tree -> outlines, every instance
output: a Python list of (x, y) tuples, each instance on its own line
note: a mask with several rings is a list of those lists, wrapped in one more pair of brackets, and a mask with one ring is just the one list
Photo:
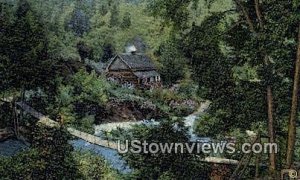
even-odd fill
[(181, 1), (181, 0), (166, 1), (164, 0), (152, 0), (148, 2), (148, 8), (151, 14), (154, 16), (162, 17), (165, 21), (168, 25), (169, 24), (178, 30), (183, 29), (187, 26), (189, 13), (188, 8), (192, 0)]
[(233, 83), (231, 76), (231, 70), (232, 66), (229, 58), (223, 55), (222, 50), (220, 46), (220, 42), (222, 38), (220, 34), (224, 33), (220, 28), (223, 18), (222, 13), (215, 13), (210, 16), (204, 19), (201, 25), (197, 25), (193, 24), (189, 32), (182, 36), (180, 49), (182, 49), (186, 58), (189, 59), (189, 63), (188, 63), (193, 71), (193, 79), (197, 82), (200, 87), (205, 87), (203, 94), (205, 98), (213, 100), (228, 93), (228, 90), (232, 87)]
[[(199, 162), (199, 158), (203, 157), (205, 154), (197, 154), (197, 152), (190, 154), (185, 150), (188, 150), (184, 148), (185, 154), (177, 153), (173, 149), (171, 153), (162, 153), (160, 150), (158, 153), (154, 154), (144, 152), (136, 154), (130, 152), (123, 154), (124, 158), (129, 165), (136, 170), (135, 176), (137, 176), (133, 178), (144, 179), (160, 179), (176, 177), (175, 179), (191, 179), (208, 178), (209, 168), (203, 163)], [(159, 126), (151, 126), (143, 125), (134, 127), (128, 134), (131, 134), (130, 139), (133, 140), (140, 140), (145, 141), (150, 144), (151, 143), (160, 143), (164, 144), (179, 143), (188, 143), (190, 138), (186, 129), (183, 124), (181, 120), (162, 120)], [(129, 148), (133, 148), (130, 144), (129, 142)]]
[(79, 179), (83, 178), (81, 174), (77, 168), (79, 164), (78, 162), (74, 161), (72, 152), (74, 148), (67, 142), (70, 138), (67, 132), (62, 128), (54, 129), (41, 125), (37, 125), (33, 131), (33, 138), (30, 148), (10, 158), (0, 158), (0, 167), (1, 179), (47, 179), (51, 180), (56, 179)]
[[(295, 26), (295, 18), (293, 18), (294, 11), (292, 6), (288, 3), (282, 2), (280, 6), (277, 5), (277, 2), (271, 1), (262, 4), (256, 0), (253, 3), (256, 17), (251, 17), (251, 12), (247, 12), (245, 7), (240, 0), (236, 0), (237, 5), (239, 6), (244, 17), (252, 33), (256, 35), (258, 45), (256, 49), (260, 56), (263, 60), (263, 68), (261, 71), (264, 83), (267, 88), (267, 93), (269, 128), (269, 134), (270, 142), (275, 141), (275, 130), (273, 127), (274, 121), (273, 119), (274, 115), (278, 115), (282, 116), (282, 114), (276, 114), (273, 104), (274, 104), (273, 97), (274, 91), (273, 87), (276, 87), (281, 76), (282, 77), (279, 73), (280, 69), (284, 69), (288, 70), (291, 69), (290, 62), (283, 64), (279, 69), (278, 65), (282, 63), (278, 60), (281, 56), (285, 56), (291, 59), (291, 55), (295, 54), (291, 51), (286, 52), (282, 51), (280, 55), (278, 53), (280, 46), (276, 46), (279, 39), (288, 38), (292, 39), (296, 36), (297, 32)], [(292, 141), (291, 134), (295, 133), (295, 129), (290, 129), (289, 136), (291, 141), (288, 144), (291, 146), (288, 146), (288, 160), (290, 160), (291, 154), (291, 148), (294, 148)], [(275, 155), (274, 153), (270, 155), (270, 168), (271, 172), (275, 170), (276, 166), (275, 161)], [(274, 25), (273, 23), (274, 21), (281, 22), (277, 32), (273, 32)], [(278, 11), (278, 7), (287, 12), (283, 15), (279, 13), (283, 11)], [(290, 123), (293, 123), (293, 110), (292, 110)], [(270, 39), (273, 43), (271, 44), (269, 43)], [(297, 101), (293, 97), (293, 102)], [(281, 101), (282, 105), (286, 101)], [(282, 90), (282, 87), (276, 91)], [(263, 8), (265, 7), (270, 7), (267, 9)], [(257, 25), (253, 23), (257, 21)], [(265, 16), (262, 16), (264, 12)], [(285, 77), (289, 77), (289, 73), (288, 75)], [(291, 164), (291, 161), (287, 162)], [(272, 58), (276, 57), (277, 59)]]
[(160, 58), (160, 62), (162, 65), (160, 72), (164, 83), (168, 85), (175, 83), (179, 80), (180, 80), (184, 77), (184, 73), (186, 62), (185, 58), (183, 56), (180, 52), (176, 47), (176, 40), (175, 42), (169, 41), (162, 45), (161, 46), (159, 52), (158, 51)]
[(99, 77), (94, 71), (90, 74), (89, 74), (84, 71), (80, 71), (72, 76), (66, 84), (60, 84), (58, 92), (56, 98), (56, 116), (61, 120), (63, 124), (71, 124), (83, 129), (81, 130), (88, 131), (88, 132), (93, 131), (93, 124), (95, 120), (95, 117), (100, 118), (102, 117), (101, 114), (103, 111), (105, 103), (108, 101), (109, 95), (110, 85), (103, 77)]
[(117, 4), (114, 4), (112, 7), (111, 12), (110, 23), (110, 27), (114, 27), (119, 25), (119, 9)]
[(131, 16), (129, 12), (126, 12), (124, 15), (122, 25), (121, 23), (121, 27), (126, 29), (130, 27), (131, 25)]
[(58, 128), (52, 128), (46, 127), (42, 125), (37, 125), (34, 130), (33, 133), (32, 147), (37, 150), (39, 157), (37, 163), (44, 168), (38, 169), (33, 169), (32, 174), (33, 178), (37, 177), (43, 179), (57, 179), (57, 178), (61, 179), (66, 178), (75, 179), (80, 178), (80, 175), (74, 161), (71, 153), (73, 150), (72, 146), (68, 142), (70, 136), (66, 129), (62, 127)]
[[(291, 83), (290, 71), (292, 67), (291, 61), (295, 56), (295, 51), (296, 47), (294, 43), (297, 32), (295, 25), (295, 11), (290, 3), (285, 1), (280, 1), (280, 6), (278, 1), (249, 1), (235, 0), (234, 3), (236, 8), (235, 12), (238, 18), (230, 21), (223, 21), (232, 10), (210, 16), (207, 20), (202, 21), (200, 25), (204, 27), (203, 29), (194, 30), (197, 25), (191, 27), (193, 33), (188, 34), (189, 30), (176, 30), (180, 36), (182, 34), (187, 35), (187, 43), (182, 47), (186, 47), (186, 56), (191, 59), (195, 60), (200, 59), (191, 67), (204, 67), (198, 70), (195, 68), (196, 76), (199, 72), (199, 80), (210, 78), (206, 83), (202, 83), (205, 88), (212, 87), (208, 82), (216, 82), (215, 87), (209, 90), (212, 96), (208, 96), (213, 101), (210, 112), (215, 125), (210, 125), (210, 131), (224, 133), (236, 128), (246, 129), (259, 127), (263, 124), (263, 131), (268, 133), (270, 138), (270, 142), (275, 142), (275, 131), (282, 140), (286, 139), (281, 135), (284, 130), (284, 122), (289, 113), (289, 98)], [(174, 15), (187, 9), (189, 2), (182, 2), (175, 5), (156, 0), (149, 3), (154, 8), (153, 12), (175, 25), (178, 23)], [(276, 167), (274, 152), (270, 157), (270, 172), (273, 173)], [(204, 65), (206, 62), (200, 57), (207, 57), (207, 59), (216, 63), (211, 66)], [(217, 24), (214, 28), (208, 28), (214, 24), (221, 16), (221, 23)], [(220, 73), (219, 77), (224, 77), (223, 82), (218, 77), (213, 75)], [(202, 42), (195, 46), (190, 42)], [(208, 72), (204, 77), (202, 72)], [(222, 31), (215, 31), (221, 27)], [(201, 51), (207, 47), (207, 51)], [(196, 47), (201, 46), (199, 51)], [(280, 157), (275, 157), (281, 161)], [(196, 36), (197, 33), (202, 35)]]
[(115, 53), (115, 49), (112, 44), (108, 43), (106, 43), (103, 48), (103, 55), (101, 59), (102, 62), (107, 62), (112, 58), (114, 57)]
[(0, 26), (2, 27), (0, 31), (0, 48), (1, 46), (0, 55), (0, 77), (2, 80), (2, 82), (0, 86), (0, 92), (7, 91), (12, 80), (8, 78), (10, 73), (7, 69), (9, 62), (9, 58), (6, 53), (5, 55), (6, 48), (3, 47), (5, 47), (5, 43), (9, 41), (9, 37), (6, 35), (11, 31), (12, 27), (12, 20), (13, 16), (8, 5), (6, 3), (0, 2)]
[(26, 89), (32, 89), (47, 84), (47, 82), (51, 77), (47, 52), (47, 48), (48, 42), (44, 26), (36, 16), (35, 12), (32, 11), (29, 3), (25, 0), (21, 0), (18, 4), (17, 9), (15, 13), (15, 21), (9, 25), (4, 28), (1, 34), (2, 37), (0, 41), (0, 46), (2, 51), (1, 56), (5, 61), (3, 68), (6, 69), (6, 75), (5, 79), (9, 79), (11, 81), (9, 84), (9, 88), (18, 90), (22, 91), (22, 95)]
[(79, 54), (81, 58), (81, 61), (84, 61), (86, 58), (93, 59), (93, 52), (91, 48), (86, 45), (83, 41), (79, 41), (77, 44), (77, 49)]
[(298, 99), (300, 75), (300, 25), (299, 23), (298, 38), (298, 47), (296, 60), (295, 65), (294, 84), (293, 88), (292, 103), (290, 118), (288, 129), (288, 134), (287, 153), (287, 161), (286, 159), (287, 168), (291, 168), (291, 167), (293, 163), (295, 147), (296, 137), (296, 125), (298, 106)]
[[(269, 142), (271, 143), (275, 143), (274, 127), (273, 104), (273, 93), (271, 79), (270, 81), (269, 77), (272, 78), (272, 73), (269, 56), (264, 48), (262, 42), (258, 41), (258, 47), (256, 47), (257, 52), (262, 51), (261, 58), (263, 58), (264, 65), (267, 74), (265, 75), (266, 79), (263, 79), (266, 81), (267, 95), (268, 126)], [(250, 32), (255, 34), (256, 33), (255, 27), (249, 14), (243, 5), (240, 0), (235, 0), (236, 4), (239, 8), (240, 6), (241, 12), (240, 12), (244, 17), (249, 27)], [(255, 10), (255, 11), (259, 25), (258, 36), (264, 36), (260, 33), (264, 33), (264, 23), (263, 19), (260, 5), (258, 0), (254, 0)], [(269, 167), (271, 172), (274, 173), (275, 169), (276, 169), (276, 165), (275, 160), (276, 162), (275, 152), (274, 152), (270, 154), (270, 165)]]
[(69, 23), (69, 26), (77, 36), (81, 36), (85, 33), (89, 31), (90, 28), (89, 19), (85, 12), (79, 8), (74, 10), (72, 17)]

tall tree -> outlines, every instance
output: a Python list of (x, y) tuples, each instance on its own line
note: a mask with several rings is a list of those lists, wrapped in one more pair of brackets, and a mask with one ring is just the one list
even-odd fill
[(170, 85), (177, 82), (179, 80), (183, 79), (184, 75), (184, 72), (186, 64), (186, 60), (182, 54), (177, 48), (176, 46), (177, 42), (176, 40), (170, 41), (165, 43), (160, 46), (159, 54), (161, 58), (160, 62), (162, 65), (160, 71), (163, 80), (166, 85)]
[(78, 7), (74, 11), (71, 19), (69, 23), (69, 26), (77, 36), (81, 36), (85, 33), (89, 31), (90, 27), (89, 20), (89, 18), (83, 10)]
[(7, 63), (5, 64), (5, 68), (8, 72), (6, 78), (11, 80), (10, 84), (10, 88), (14, 88), (23, 92), (26, 89), (30, 89), (41, 86), (43, 84), (45, 85), (46, 80), (52, 75), (49, 72), (49, 67), (47, 53), (47, 49), (48, 41), (46, 37), (45, 29), (43, 25), (32, 10), (29, 4), (26, 0), (21, 0), (18, 5), (15, 15), (15, 20), (10, 26), (4, 27), (3, 34), (4, 38), (0, 40), (0, 47), (2, 51), (2, 57), (6, 57)]
[(10, 85), (11, 83), (11, 79), (8, 78), (9, 74), (9, 72), (7, 69), (7, 67), (9, 63), (9, 58), (7, 54), (4, 53), (10, 48), (8, 47), (4, 47), (8, 44), (5, 43), (9, 41), (9, 37), (7, 35), (12, 29), (12, 21), (13, 17), (11, 12), (11, 8), (9, 8), (9, 5), (3, 2), (0, 2), (0, 28), (1, 26), (0, 33), (0, 77), (2, 80), (1, 84), (0, 85), (0, 94), (4, 91), (8, 90), (9, 83)]
[[(273, 112), (274, 112), (273, 105), (273, 95), (272, 84), (269, 78), (268, 80), (267, 78), (272, 76), (272, 74), (269, 56), (266, 52), (262, 43), (259, 43), (259, 47), (257, 47), (257, 52), (262, 51), (262, 57), (264, 58), (263, 62), (268, 74), (266, 74), (266, 80), (265, 78), (267, 88), (266, 89), (267, 95), (267, 99), (268, 119), (268, 128), (269, 142), (273, 144), (275, 141), (274, 121), (274, 117)], [(264, 33), (264, 24), (262, 14), (260, 7), (262, 5), (260, 5), (258, 0), (254, 0), (255, 10), (256, 15), (259, 25), (258, 36), (262, 36), (262, 33)], [(240, 0), (236, 0), (236, 4), (240, 6), (248, 24), (251, 32), (253, 33), (257, 33), (254, 28), (252, 21), (249, 16), (245, 9), (241, 3)], [(269, 159), (270, 164), (269, 168), (272, 173), (274, 173), (276, 169), (276, 160), (275, 151), (270, 154), (270, 161)]]
[[(280, 1), (280, 6), (277, 1), (239, 0), (234, 1), (238, 18), (231, 23), (225, 31), (218, 32), (210, 33), (213, 31), (207, 28), (203, 30), (203, 36), (192, 38), (196, 43), (198, 39), (205, 39), (204, 43), (216, 41), (216, 45), (214, 49), (225, 43), (225, 47), (221, 49), (221, 54), (225, 54), (224, 61), (220, 66), (224, 64), (228, 66), (226, 71), (219, 68), (220, 73), (228, 72), (225, 83), (211, 93), (216, 95), (213, 99), (211, 113), (215, 115), (215, 123), (219, 125), (217, 131), (225, 133), (226, 129), (239, 128), (245, 129), (252, 125), (265, 124), (271, 142), (275, 142), (275, 132), (284, 130), (279, 126), (275, 126), (275, 124), (283, 125), (282, 119), (284, 120), (288, 114), (288, 100), (286, 95), (290, 93), (289, 89), (292, 84), (289, 84), (290, 78), (291, 60), (294, 56), (294, 47), (293, 42), (295, 35), (294, 20), (291, 16), (293, 12), (291, 3), (286, 1)], [(189, 1), (173, 4), (169, 4), (159, 0), (155, 0), (150, 3), (151, 7), (157, 8), (153, 12), (171, 22), (173, 25), (178, 24), (174, 15), (179, 12), (186, 11), (189, 5)], [(194, 46), (190, 46), (191, 42), (184, 45), (191, 53), (187, 53), (187, 56), (192, 59), (201, 56), (201, 51), (196, 51)], [(270, 172), (273, 172), (279, 164), (275, 162), (275, 152), (270, 154), (269, 162)], [(209, 56), (208, 60), (216, 60), (215, 56)], [(197, 65), (202, 66), (205, 61), (198, 61)], [(184, 29), (183, 34), (187, 34), (188, 30)], [(214, 71), (207, 73), (208, 76), (212, 75)], [(224, 32), (226, 35), (224, 41), (222, 38)], [(203, 78), (200, 74), (204, 71), (196, 71)], [(207, 71), (212, 70), (208, 66)], [(201, 22), (202, 27), (205, 21)], [(170, 16), (165, 12), (170, 12)], [(215, 61), (215, 63), (220, 63), (220, 61)], [(214, 128), (209, 128), (214, 132)], [(208, 52), (213, 48), (209, 48)], [(202, 52), (205, 56), (206, 52)], [(220, 93), (223, 89), (224, 93)], [(214, 36), (215, 33), (219, 35)]]
[(299, 23), (298, 34), (298, 47), (296, 60), (295, 64), (294, 81), (292, 98), (292, 102), (290, 118), (288, 128), (288, 134), (287, 153), (287, 157), (286, 162), (287, 168), (291, 168), (291, 167), (293, 163), (295, 147), (296, 137), (296, 123), (298, 111), (298, 99), (299, 91), (300, 71), (300, 25)]
[(108, 62), (115, 54), (115, 49), (112, 44), (108, 43), (106, 43), (105, 45), (104, 43), (103, 51), (103, 55), (101, 59), (102, 62)]
[(38, 151), (39, 155), (38, 163), (43, 167), (41, 168), (32, 170), (32, 175), (31, 175), (33, 179), (37, 178), (44, 179), (65, 179), (63, 178), (75, 179), (80, 178), (76, 164), (72, 156), (71, 152), (73, 151), (73, 147), (68, 143), (70, 136), (64, 127), (54, 128), (50, 128), (40, 124), (34, 127), (33, 134), (32, 147)]
[(77, 49), (81, 59), (81, 61), (84, 61), (86, 58), (93, 59), (93, 52), (91, 48), (86, 45), (83, 41), (79, 41), (77, 44)]

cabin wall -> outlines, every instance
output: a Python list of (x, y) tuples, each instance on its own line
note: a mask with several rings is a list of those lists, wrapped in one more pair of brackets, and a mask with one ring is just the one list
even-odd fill
[(129, 82), (130, 82), (135, 85), (138, 85), (138, 78), (130, 71), (109, 71), (107, 75), (108, 77), (112, 77), (112, 78), (116, 79), (122, 83)]

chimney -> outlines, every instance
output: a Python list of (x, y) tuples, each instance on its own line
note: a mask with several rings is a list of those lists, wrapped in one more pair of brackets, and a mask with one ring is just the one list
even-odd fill
[(131, 46), (127, 46), (126, 49), (126, 53), (132, 54), (136, 54), (137, 50), (135, 46), (133, 45), (129, 45)]

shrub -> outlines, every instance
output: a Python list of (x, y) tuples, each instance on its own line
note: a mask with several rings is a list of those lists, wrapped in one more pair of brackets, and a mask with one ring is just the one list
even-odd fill
[[(171, 153), (165, 153), (159, 152), (156, 154), (143, 153), (137, 154), (131, 153), (130, 150), (127, 154), (123, 154), (124, 158), (131, 167), (135, 169), (135, 179), (159, 179), (170, 177), (168, 178), (176, 177), (176, 179), (195, 179), (199, 177), (205, 178), (206, 175), (209, 170), (207, 169), (206, 165), (200, 162), (198, 158), (204, 154), (191, 154), (187, 153), (183, 154), (172, 151)], [(175, 142), (185, 143), (189, 142), (189, 136), (187, 132), (187, 128), (183, 126), (183, 121), (174, 119), (175, 120), (162, 120), (159, 125), (144, 125), (136, 126), (128, 132), (131, 134), (131, 140), (136, 140), (136, 139), (145, 141), (149, 143), (155, 142), (162, 143), (177, 143)]]

